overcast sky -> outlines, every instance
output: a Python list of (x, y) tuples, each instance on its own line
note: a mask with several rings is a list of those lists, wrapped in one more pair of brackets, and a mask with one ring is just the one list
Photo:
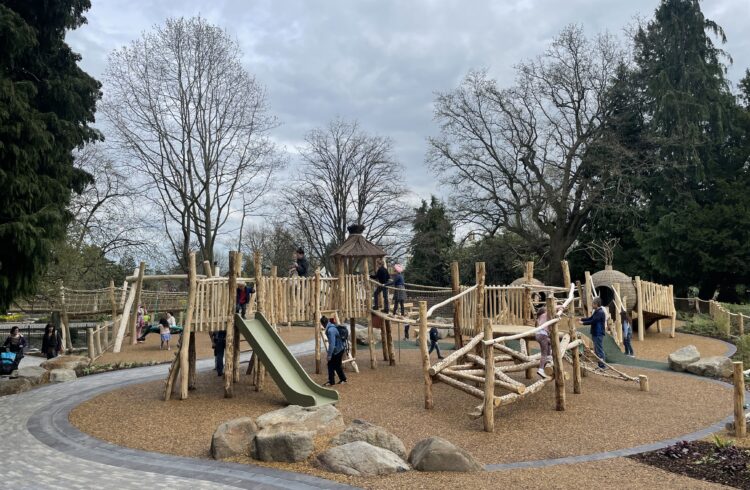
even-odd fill
[[(589, 35), (605, 30), (618, 34), (638, 16), (651, 18), (659, 0), (471, 0), (178, 0), (93, 0), (87, 24), (67, 36), (72, 47), (83, 56), (82, 66), (97, 78), (102, 74), (109, 51), (128, 43), (168, 17), (200, 15), (224, 28), (240, 42), (246, 69), (267, 87), (271, 110), (282, 122), (273, 137), (293, 153), (309, 129), (321, 126), (336, 116), (359, 121), (364, 130), (393, 138), (396, 158), (405, 166), (408, 185), (420, 199), (438, 191), (425, 165), (426, 138), (438, 132), (431, 115), (434, 92), (455, 88), (470, 69), (485, 68), (504, 86), (513, 83), (513, 65), (522, 59), (536, 56), (567, 23), (580, 23)], [(750, 64), (750, 0), (710, 0), (703, 2), (704, 13), (724, 28), (729, 41), (724, 47), (735, 58), (728, 77), (735, 83)]]

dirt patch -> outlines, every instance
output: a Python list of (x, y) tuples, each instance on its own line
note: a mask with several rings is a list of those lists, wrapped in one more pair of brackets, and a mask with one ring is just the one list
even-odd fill
[(722, 444), (703, 441), (683, 441), (664, 449), (632, 456), (634, 460), (675, 473), (688, 476), (697, 479), (704, 480), (744, 489), (750, 488), (750, 452), (746, 448), (738, 447), (732, 443)]
[[(94, 364), (101, 365), (122, 363), (171, 362), (177, 350), (177, 344), (179, 340), (179, 335), (173, 335), (170, 343), (171, 351), (160, 350), (160, 335), (153, 333), (147, 336), (144, 343), (134, 345), (129, 342), (129, 338), (124, 339), (121, 352), (116, 354), (111, 352), (107, 352), (97, 359)], [(286, 344), (290, 345), (313, 339), (312, 328), (295, 326), (290, 328), (285, 326), (279, 328), (279, 333)], [(196, 355), (198, 359), (208, 358), (213, 356), (209, 335), (205, 332), (197, 332), (196, 337)], [(241, 344), (241, 351), (252, 350), (243, 338)]]
[[(694, 377), (647, 370), (652, 392), (639, 392), (637, 384), (590, 376), (583, 379), (583, 394), (574, 396), (570, 382), (567, 387), (567, 411), (555, 412), (554, 391), (551, 386), (541, 393), (497, 411), (496, 432), (491, 434), (482, 431), (481, 421), (465, 416), (479, 401), (443, 384), (434, 385), (435, 410), (427, 411), (423, 409), (423, 390), (418, 351), (404, 350), (399, 366), (389, 367), (381, 362), (377, 370), (370, 370), (365, 358), (360, 357), (361, 374), (349, 373), (348, 385), (337, 386), (342, 399), (338, 406), (347, 422), (358, 417), (383, 426), (401, 438), (409, 449), (422, 438), (439, 435), (466, 449), (483, 463), (503, 463), (587, 454), (624, 448), (682, 435), (705, 427), (725, 417), (732, 410), (731, 392), (727, 387)], [(285, 406), (285, 401), (269, 376), (264, 392), (256, 392), (245, 375), (236, 386), (234, 399), (225, 399), (216, 372), (199, 373), (197, 388), (186, 401), (162, 401), (163, 381), (131, 386), (100, 395), (72, 410), (70, 420), (78, 428), (97, 437), (123, 446), (194, 457), (207, 457), (212, 433), (219, 424), (232, 418), (257, 415)], [(270, 466), (313, 474), (371, 488), (400, 486), (442, 488), (474, 481), (483, 486), (503, 481), (517, 485), (534, 482), (530, 470), (494, 473), (492, 477), (442, 474), (437, 476), (414, 472), (375, 480), (344, 478), (320, 471), (309, 463)], [(301, 361), (307, 372), (313, 372), (313, 360), (310, 356)], [(655, 475), (659, 471), (644, 466), (646, 474)], [(323, 374), (312, 376), (321, 383), (326, 379)], [(576, 479), (576, 472), (569, 472), (571, 485)], [(624, 369), (631, 374), (639, 374), (637, 369)], [(630, 483), (636, 480), (623, 476), (623, 482)], [(131, 409), (135, 399), (139, 410)]]
[(702, 357), (717, 356), (723, 356), (727, 354), (728, 344), (719, 340), (701, 336), (677, 332), (675, 338), (670, 338), (669, 328), (664, 327), (661, 333), (656, 332), (655, 326), (652, 326), (646, 333), (644, 341), (640, 343), (637, 339), (637, 331), (635, 334), (632, 342), (636, 357), (640, 359), (645, 359), (666, 362), (669, 354), (687, 345), (695, 345)]

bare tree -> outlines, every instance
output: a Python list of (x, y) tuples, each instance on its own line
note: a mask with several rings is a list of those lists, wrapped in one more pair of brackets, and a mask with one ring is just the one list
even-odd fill
[(258, 251), (262, 253), (262, 266), (266, 275), (272, 266), (277, 266), (279, 275), (286, 275), (293, 262), (293, 253), (301, 238), (295, 236), (289, 227), (277, 221), (272, 224), (254, 225), (248, 226), (242, 237), (242, 248), (248, 251), (248, 259), (245, 265), (245, 273), (254, 274), (254, 266), (251, 253)]
[(268, 133), (278, 122), (268, 113), (265, 91), (242, 66), (239, 45), (226, 32), (199, 17), (170, 19), (139, 39), (111, 54), (105, 74), (105, 94), (102, 108), (113, 127), (117, 141), (133, 158), (133, 169), (148, 176), (150, 196), (161, 211), (165, 226), (179, 232), (167, 234), (176, 258), (187, 257), (191, 243), (197, 242), (202, 257), (213, 262), (215, 242), (239, 207), (245, 212), (258, 204), (268, 189), (271, 175), (280, 165)]
[(122, 171), (122, 167), (115, 164), (106, 147), (102, 143), (86, 145), (75, 154), (75, 162), (77, 166), (91, 175), (94, 179), (81, 193), (73, 196), (69, 208), (73, 218), (69, 225), (67, 234), (69, 244), (76, 250), (81, 250), (86, 245), (93, 246), (100, 250), (101, 256), (141, 252), (148, 247), (144, 239), (146, 228), (137, 209), (138, 192), (128, 174)]
[(306, 137), (306, 145), (300, 149), (303, 164), (294, 180), (290, 185), (286, 201), (290, 209), (291, 225), (300, 232), (311, 250), (313, 258), (320, 260), (329, 271), (333, 271), (327, 255), (346, 239), (348, 224), (364, 224), (366, 237), (376, 243), (384, 244), (405, 243), (401, 238), (402, 227), (408, 223), (411, 210), (405, 200), (406, 191), (403, 185), (403, 168), (393, 159), (391, 139), (370, 135), (361, 130), (356, 122), (349, 122), (338, 119), (331, 122), (326, 128), (312, 130)]
[(613, 115), (609, 97), (617, 69), (626, 61), (623, 52), (611, 36), (601, 35), (593, 40), (587, 39), (579, 27), (569, 25), (552, 43), (544, 55), (517, 66), (517, 81), (514, 87), (502, 90), (483, 72), (470, 73), (459, 88), (451, 92), (438, 95), (435, 105), (435, 118), (441, 125), (441, 136), (430, 139), (428, 161), (452, 192), (450, 203), (460, 222), (478, 227), (491, 235), (503, 230), (516, 234), (530, 245), (541, 243), (548, 252), (548, 280), (560, 282), (561, 274), (558, 264), (574, 241), (592, 212), (607, 194), (609, 204), (616, 201), (611, 195), (625, 192), (622, 177), (622, 159), (618, 158), (617, 142), (607, 129)]

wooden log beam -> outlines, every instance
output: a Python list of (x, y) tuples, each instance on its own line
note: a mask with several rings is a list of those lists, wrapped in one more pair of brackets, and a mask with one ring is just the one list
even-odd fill
[(448, 385), (466, 393), (470, 395), (483, 400), (484, 398), (484, 391), (472, 386), (454, 379), (450, 377), (440, 373), (434, 376), (438, 380)]
[(429, 371), (432, 377), (448, 366), (458, 361), (474, 348), (478, 344), (483, 340), (483, 334), (475, 336), (460, 349), (455, 351), (432, 366)]
[(136, 279), (135, 296), (135, 300), (133, 304), (133, 311), (130, 317), (130, 322), (129, 329), (131, 337), (131, 344), (136, 345), (138, 340), (136, 330), (137, 314), (141, 301), (143, 283), (143, 279), (145, 274), (145, 262), (141, 261), (139, 265), (138, 274), (138, 278)]
[(523, 398), (538, 392), (548, 383), (553, 382), (552, 378), (544, 378), (526, 387), (525, 392), (521, 394), (511, 393), (495, 398), (495, 402), (496, 406), (508, 405), (522, 399)]
[[(229, 251), (229, 273), (227, 289), (227, 300), (226, 304), (220, 306), (219, 311), (223, 311), (229, 320), (225, 323), (226, 334), (224, 376), (223, 384), (224, 386), (224, 398), (232, 398), (234, 395), (234, 385), (235, 339), (237, 332), (235, 321), (237, 279), (240, 273), (242, 258), (242, 253), (235, 251)], [(261, 296), (258, 291), (260, 290), (260, 285), (256, 283), (256, 297), (259, 303)]]
[[(511, 378), (502, 370), (496, 367), (492, 363), (491, 367), (494, 374), (493, 378), (512, 387), (513, 388), (507, 388), (512, 391), (521, 392), (525, 390), (526, 386), (518, 381)], [(484, 358), (472, 354), (468, 354), (467, 357), (478, 364), (485, 369), (485, 376), (489, 377), (488, 373), (491, 372), (487, 368), (488, 364), (486, 363)]]

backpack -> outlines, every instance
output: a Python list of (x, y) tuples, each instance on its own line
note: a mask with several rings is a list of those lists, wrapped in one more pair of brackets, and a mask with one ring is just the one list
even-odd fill
[(336, 327), (337, 337), (341, 342), (342, 350), (347, 351), (348, 349), (348, 331), (345, 326), (343, 326), (336, 324), (332, 324)]

